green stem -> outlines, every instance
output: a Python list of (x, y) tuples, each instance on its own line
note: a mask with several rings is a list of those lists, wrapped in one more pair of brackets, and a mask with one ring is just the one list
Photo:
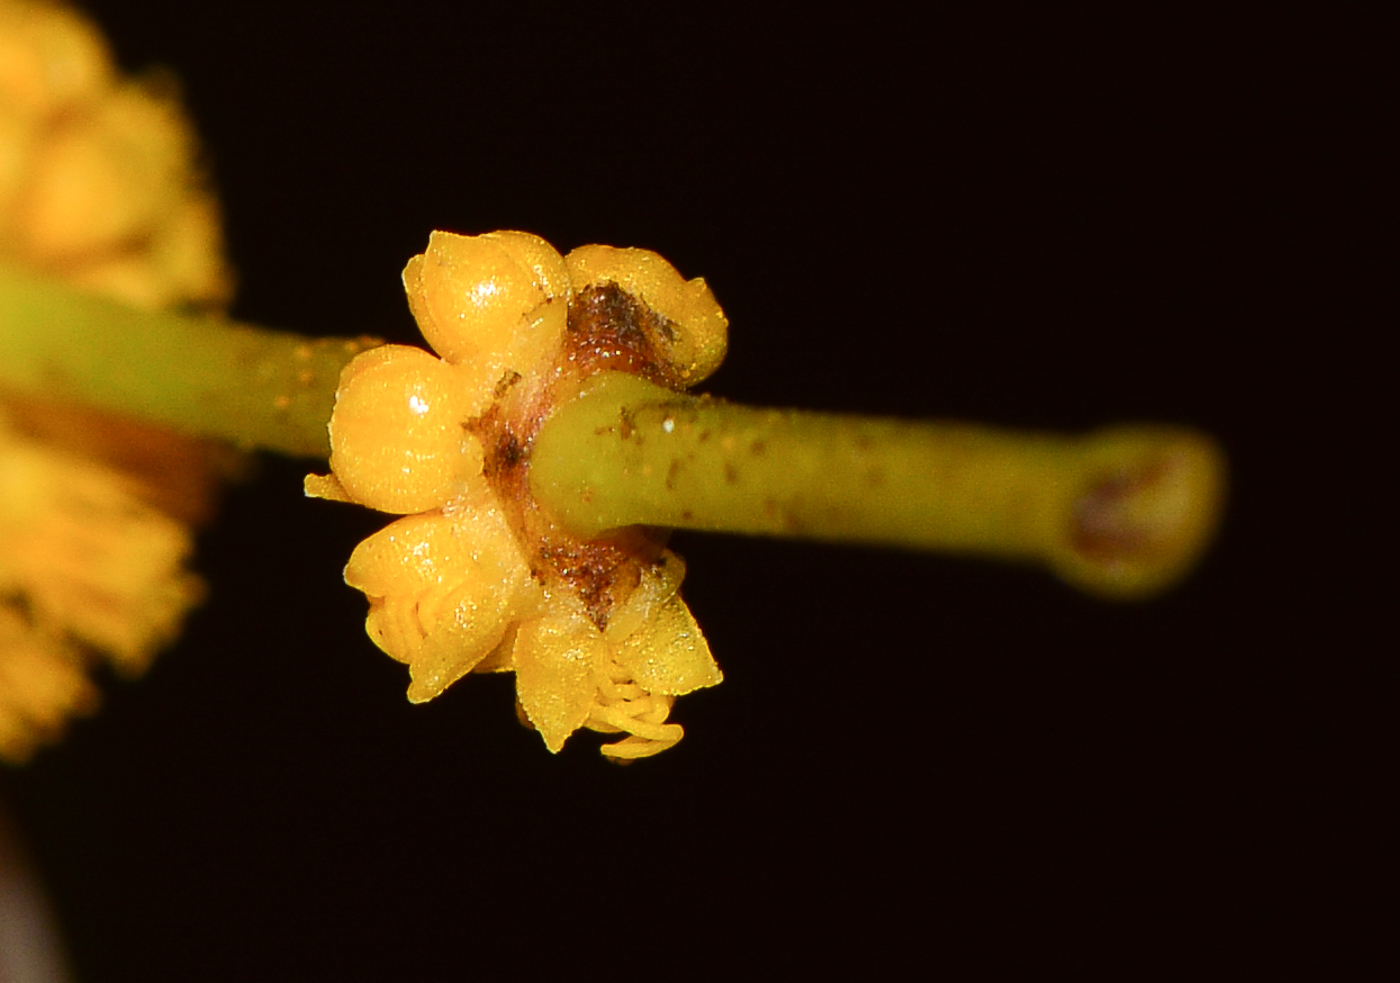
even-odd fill
[(264, 449), (291, 455), (326, 457), (330, 451), (326, 429), (341, 369), (356, 353), (375, 343), (370, 339), (314, 338), (256, 328), (216, 317), (137, 311), (0, 263), (0, 388), (30, 396), (73, 401), (164, 424), (186, 433), (228, 441), (246, 449)]
[(1208, 542), (1221, 510), (1224, 488), (1224, 458), (1210, 439), (1189, 430), (1127, 426), (1080, 437), (990, 429), (954, 423), (914, 422), (752, 408), (668, 392), (631, 375), (596, 376), (578, 399), (556, 411), (539, 432), (532, 451), (531, 480), (536, 497), (575, 533), (588, 538), (610, 528), (636, 524), (827, 540), (848, 540), (1045, 562), (1069, 582), (1096, 594), (1119, 597), (1145, 596), (1167, 586), (1189, 568)]
[[(944, 550), (1042, 562), (1087, 591), (1115, 597), (1145, 596), (1184, 575), (1209, 542), (1224, 502), (1224, 458), (1211, 440), (1190, 430), (1128, 426), (1079, 437), (995, 430), (962, 424), (871, 419), (744, 407), (660, 389), (634, 376), (604, 373), (545, 423), (531, 448), (531, 482), (535, 496), (576, 534), (589, 539), (610, 529), (638, 524)], [(372, 339), (318, 339), (236, 324), (220, 318), (135, 311), (0, 264), (0, 390), (85, 404), (248, 448), (324, 458), (329, 450), (326, 430), (341, 368)]]

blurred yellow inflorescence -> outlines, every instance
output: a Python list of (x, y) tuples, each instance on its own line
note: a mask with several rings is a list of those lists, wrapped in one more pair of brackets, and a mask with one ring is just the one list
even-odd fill
[[(228, 299), (232, 281), (223, 253), (217, 206), (195, 164), (196, 144), (166, 75), (124, 80), (94, 25), (60, 5), (39, 0), (0, 0), (0, 262), (18, 264), (143, 309), (177, 306), (219, 307)], [(19, 761), (60, 732), (68, 715), (92, 707), (97, 695), (85, 672), (97, 652), (126, 674), (140, 672), (176, 631), (185, 612), (201, 595), (200, 583), (183, 568), (193, 543), (187, 526), (153, 503), (163, 490), (111, 462), (133, 455), (114, 445), (137, 429), (124, 424), (108, 430), (92, 414), (49, 412), (0, 394), (0, 760)], [(142, 431), (139, 455), (159, 471), (164, 435)], [(65, 432), (55, 418), (76, 420)], [(188, 441), (169, 452), (188, 455)]]
[(675, 744), (684, 732), (667, 718), (675, 696), (720, 682), (721, 674), (697, 625), (677, 592), (685, 570), (659, 533), (634, 529), (583, 542), (562, 530), (528, 494), (529, 444), (551, 408), (576, 396), (598, 372), (627, 371), (678, 390), (699, 382), (717, 367), (725, 351), (727, 322), (703, 280), (685, 281), (661, 256), (642, 250), (587, 245), (563, 257), (541, 238), (515, 231), (469, 237), (437, 232), (403, 273), (411, 308), (428, 342), (442, 358), (412, 347), (389, 345), (361, 354), (344, 370), (330, 427), (332, 476), (308, 476), (307, 494), (407, 515), (359, 545), (346, 568), (346, 582), (366, 593), (372, 605), (366, 629), (382, 650), (410, 666), (410, 700), (425, 702), (470, 671), (515, 671), (520, 714), (556, 753), (580, 726), (629, 736), (602, 749), (615, 759), (648, 756)]
[(70, 10), (38, 0), (0, 0), (0, 260), (18, 262), (102, 294), (148, 309), (190, 304), (221, 305), (231, 294), (232, 278), (223, 256), (217, 204), (196, 164), (196, 141), (178, 103), (172, 77), (159, 73), (131, 80), (118, 75), (98, 29)]

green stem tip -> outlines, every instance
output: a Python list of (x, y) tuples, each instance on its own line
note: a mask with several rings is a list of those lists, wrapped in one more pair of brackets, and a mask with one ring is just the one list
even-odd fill
[(631, 375), (604, 374), (591, 381), (579, 398), (555, 411), (540, 431), (533, 446), (531, 480), (535, 496), (577, 534), (589, 538), (611, 528), (639, 524), (786, 537), (853, 541), (1040, 561), (1071, 583), (1092, 593), (1119, 598), (1146, 597), (1170, 585), (1187, 571), (1209, 543), (1225, 499), (1224, 457), (1212, 440), (1191, 430), (1149, 426), (1118, 427), (1081, 437), (992, 429), (956, 423), (902, 421), (748, 407), (663, 390)]

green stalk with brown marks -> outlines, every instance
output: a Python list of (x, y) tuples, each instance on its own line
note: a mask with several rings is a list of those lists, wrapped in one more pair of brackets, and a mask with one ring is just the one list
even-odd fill
[(578, 399), (556, 410), (534, 441), (530, 479), (536, 497), (578, 535), (590, 537), (612, 528), (638, 524), (834, 541), (852, 541), (1044, 562), (1069, 582), (1098, 595), (1137, 598), (1163, 589), (1186, 572), (1208, 543), (1219, 516), (1224, 490), (1224, 457), (1210, 439), (1187, 429), (1145, 426), (1112, 428), (1081, 437), (994, 429), (958, 423), (920, 422), (753, 408), (671, 392), (629, 375), (605, 374), (590, 381)]
[[(1093, 593), (1115, 597), (1143, 597), (1167, 586), (1187, 572), (1209, 542), (1223, 507), (1225, 459), (1212, 440), (1191, 430), (1162, 427), (1119, 427), (1080, 437), (993, 429), (958, 423), (919, 422), (752, 408), (671, 392), (629, 375), (605, 372), (587, 383), (580, 397), (555, 410), (530, 448), (531, 487), (538, 500), (576, 534), (589, 538), (623, 526), (646, 525), (932, 549), (1046, 563), (1065, 579)], [(0, 265), (0, 388), (22, 395), (84, 404), (244, 447), (318, 458), (328, 454), (327, 427), (341, 368), (372, 339), (318, 339), (239, 324), (215, 317), (136, 311)]]

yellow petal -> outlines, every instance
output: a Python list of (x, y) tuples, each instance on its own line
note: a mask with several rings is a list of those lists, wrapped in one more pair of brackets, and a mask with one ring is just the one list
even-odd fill
[(529, 720), (540, 733), (550, 751), (558, 753), (567, 737), (587, 721), (597, 690), (596, 674), (608, 659), (608, 645), (576, 601), (570, 604), (557, 597), (554, 609), (544, 617), (526, 623), (520, 627), (514, 650), (518, 699)]
[(652, 617), (617, 647), (615, 659), (641, 688), (649, 692), (675, 696), (720, 683), (722, 675), (698, 626), (685, 603), (676, 595), (656, 608)]
[(410, 665), (411, 683), (407, 693), (410, 702), (421, 703), (437, 697), (450, 685), (473, 670), (499, 647), (513, 622), (516, 597), (512, 584), (490, 562), (475, 566), (459, 588), (442, 599), (443, 611), (423, 613), (431, 595), (420, 603), (420, 617), (435, 619), (428, 629), (421, 653)]
[(685, 565), (683, 559), (669, 550), (665, 550), (659, 560), (641, 568), (638, 584), (626, 601), (616, 607), (609, 617), (604, 637), (616, 647), (654, 617), (657, 609), (675, 595), (685, 576)]
[(346, 492), (334, 475), (325, 475), (307, 474), (304, 479), (304, 493), (306, 497), (348, 503), (355, 503), (354, 499)]
[(498, 649), (515, 620), (535, 610), (537, 590), (502, 518), (496, 510), (485, 506), (454, 516), (433, 513), (403, 518), (358, 545), (346, 569), (346, 583), (365, 592), (372, 602), (365, 629), (378, 646), (399, 661), (409, 663), (412, 680), (408, 695), (412, 703), (430, 700)]

